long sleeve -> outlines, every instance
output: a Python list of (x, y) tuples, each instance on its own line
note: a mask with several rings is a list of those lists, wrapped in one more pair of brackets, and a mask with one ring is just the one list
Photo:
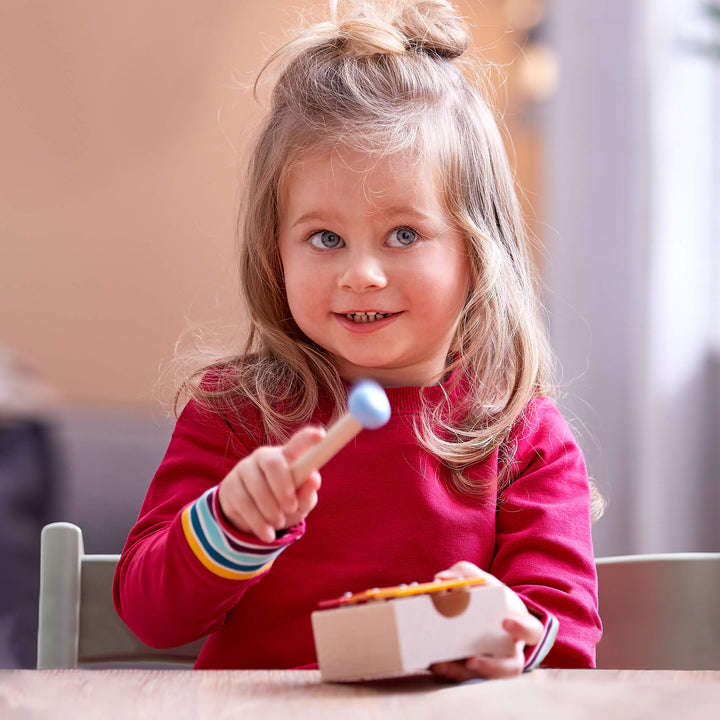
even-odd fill
[[(473, 469), (479, 481), (489, 484), (488, 496), (480, 500), (459, 495), (447, 487), (442, 464), (418, 444), (413, 425), (425, 402), (441, 402), (446, 390), (438, 386), (421, 394), (419, 388), (388, 388), (393, 415), (381, 430), (364, 430), (323, 466), (319, 502), (303, 523), (268, 545), (231, 529), (218, 511), (215, 489), (235, 464), (262, 443), (260, 414), (251, 407), (239, 409), (233, 422), (192, 402), (180, 416), (166, 455), (151, 484), (137, 522), (129, 536), (115, 575), (115, 607), (132, 630), (149, 645), (176, 646), (210, 634), (197, 663), (200, 668), (286, 668), (307, 665), (316, 660), (310, 617), (321, 600), (372, 587), (427, 580), (459, 560), (469, 560), (497, 576), (520, 595), (529, 610), (542, 619), (547, 631), (546, 642), (527, 651), (528, 667), (539, 661), (558, 627), (557, 641), (544, 663), (552, 666), (591, 667), (599, 629), (589, 515), (588, 480), (580, 451), (560, 414), (548, 400), (533, 403), (524, 422), (517, 423), (515, 459), (496, 504), (497, 452)], [(320, 411), (315, 421), (322, 423), (330, 419)]]
[[(531, 404), (515, 435), (516, 450), (510, 473), (510, 482), (500, 494), (496, 523), (496, 550), (490, 571), (515, 591), (525, 602), (529, 610), (545, 622), (547, 644), (551, 644), (552, 637), (557, 631), (557, 639), (542, 664), (554, 667), (593, 667), (595, 660), (594, 648), (602, 633), (597, 606), (597, 583), (592, 546), (589, 483), (583, 456), (567, 424), (551, 401), (539, 400)], [(531, 664), (534, 650), (529, 650), (528, 659)]]
[(275, 543), (269, 544), (235, 531), (222, 517), (217, 506), (216, 487), (231, 468), (248, 453), (251, 439), (238, 437), (219, 415), (204, 410), (191, 402), (181, 414), (165, 457), (151, 484), (137, 522), (130, 533), (117, 568), (114, 583), (114, 599), (119, 614), (133, 631), (146, 643), (160, 647), (174, 646), (202, 637), (216, 629), (247, 589), (262, 578), (280, 553), (303, 534), (304, 525), (283, 534)]

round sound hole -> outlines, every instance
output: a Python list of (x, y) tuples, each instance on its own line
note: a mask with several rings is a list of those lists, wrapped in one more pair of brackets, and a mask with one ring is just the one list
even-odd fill
[(433, 593), (431, 595), (431, 599), (437, 611), (445, 617), (454, 617), (463, 613), (467, 608), (470, 602), (470, 592), (466, 589), (458, 589), (448, 591)]

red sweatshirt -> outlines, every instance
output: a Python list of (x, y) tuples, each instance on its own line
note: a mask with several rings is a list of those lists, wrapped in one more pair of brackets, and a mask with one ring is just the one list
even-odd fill
[[(526, 652), (527, 668), (539, 665), (558, 667), (592, 667), (600, 631), (589, 510), (589, 485), (583, 457), (565, 421), (550, 400), (533, 401), (513, 432), (517, 445), (509, 484), (497, 494), (498, 452), (468, 471), (469, 476), (484, 479), (490, 489), (481, 499), (462, 498), (448, 489), (438, 460), (417, 445), (412, 427), (422, 403), (418, 388), (389, 388), (392, 417), (381, 430), (365, 430), (323, 467), (319, 503), (302, 524), (287, 531), (271, 545), (232, 529), (216, 511), (216, 486), (237, 462), (261, 444), (262, 432), (258, 412), (248, 404), (242, 423), (219, 416), (191, 401), (179, 418), (167, 452), (149, 488), (137, 522), (129, 536), (116, 571), (113, 597), (120, 616), (145, 643), (159, 647), (179, 645), (209, 635), (196, 665), (200, 668), (289, 668), (316, 663), (310, 616), (318, 601), (369, 588), (432, 580), (434, 574), (461, 560), (469, 560), (506, 583), (545, 624), (545, 639)], [(439, 403), (445, 390), (439, 386), (425, 390), (425, 398)], [(319, 412), (316, 421), (328, 420)]]

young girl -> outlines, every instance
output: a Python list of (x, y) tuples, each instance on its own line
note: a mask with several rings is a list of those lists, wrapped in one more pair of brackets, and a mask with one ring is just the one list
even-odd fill
[[(114, 579), (117, 610), (138, 636), (152, 646), (174, 646), (208, 635), (197, 668), (292, 668), (316, 662), (309, 615), (321, 600), (372, 587), (481, 574), (506, 587), (515, 609), (503, 624), (517, 647), (513, 657), (474, 657), (432, 667), (437, 675), (456, 680), (513, 675), (544, 662), (555, 667), (591, 667), (600, 633), (591, 534), (591, 493), (581, 450), (549, 397), (551, 361), (529, 270), (525, 235), (511, 173), (491, 111), (458, 66), (469, 37), (454, 8), (442, 0), (412, 0), (314, 26), (287, 45), (274, 61), (283, 62), (265, 123), (254, 148), (247, 185), (241, 272), (252, 328), (245, 354), (205, 369), (198, 378), (124, 550)], [(344, 411), (348, 385), (363, 376), (385, 385), (393, 413), (385, 428), (365, 431), (295, 490), (288, 466), (323, 436), (324, 428)]]

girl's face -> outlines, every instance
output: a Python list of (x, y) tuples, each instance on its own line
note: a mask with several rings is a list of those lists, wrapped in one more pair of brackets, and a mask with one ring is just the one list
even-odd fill
[(294, 319), (303, 333), (331, 354), (341, 375), (346, 381), (368, 376), (387, 386), (421, 385), (437, 381), (442, 373), (468, 289), (469, 267), (464, 238), (441, 203), (441, 191), (430, 168), (421, 163), (412, 163), (396, 158), (369, 161), (362, 153), (346, 151), (310, 156), (289, 171), (280, 215), (279, 244), (288, 301)]

